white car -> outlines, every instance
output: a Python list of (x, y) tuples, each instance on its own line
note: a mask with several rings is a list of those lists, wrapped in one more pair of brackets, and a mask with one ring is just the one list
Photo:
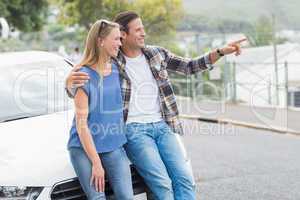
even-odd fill
[[(0, 78), (1, 82), (0, 95), (0, 200), (7, 199), (22, 200), (75, 199), (86, 199), (74, 172), (68, 155), (67, 146), (69, 131), (74, 114), (73, 109), (72, 100), (67, 97), (64, 88), (65, 85), (64, 80), (72, 68), (70, 64), (63, 58), (55, 54), (39, 51), (22, 52), (4, 53), (0, 54)], [(145, 192), (145, 186), (138, 175), (134, 172), (133, 182), (136, 194)], [(109, 197), (112, 192), (108, 184), (106, 184), (106, 191)]]
[(4, 53), (0, 54), (0, 78), (1, 82), (0, 93), (0, 169), (0, 199), (50, 199), (52, 189), (54, 185), (62, 181), (71, 179), (76, 177), (70, 164), (66, 148), (66, 144), (68, 137), (68, 132), (73, 114), (71, 102), (66, 96), (64, 89), (64, 81), (66, 76), (72, 68), (62, 57), (52, 53), (36, 51), (22, 52)]

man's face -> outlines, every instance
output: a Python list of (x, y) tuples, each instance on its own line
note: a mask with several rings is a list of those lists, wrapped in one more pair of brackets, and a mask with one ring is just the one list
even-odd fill
[(122, 36), (123, 40), (122, 39), (123, 45), (127, 45), (131, 47), (132, 48), (143, 48), (145, 45), (145, 32), (144, 27), (140, 18), (139, 18), (132, 20), (128, 25), (128, 33), (124, 32), (122, 32)]

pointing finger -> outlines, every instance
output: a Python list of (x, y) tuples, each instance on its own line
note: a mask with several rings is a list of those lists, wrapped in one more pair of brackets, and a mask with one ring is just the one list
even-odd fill
[(233, 42), (234, 44), (238, 44), (243, 42), (248, 40), (246, 39), (248, 38), (244, 38)]

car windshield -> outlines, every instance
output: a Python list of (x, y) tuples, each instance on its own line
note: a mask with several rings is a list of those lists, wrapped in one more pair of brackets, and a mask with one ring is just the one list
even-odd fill
[(48, 114), (65, 110), (70, 109), (70, 102), (64, 90), (64, 80), (72, 68), (67, 62), (62, 59), (58, 59), (56, 55), (53, 59), (29, 63), (19, 63), (15, 65), (0, 65), (0, 69), (2, 72), (0, 75), (1, 84), (0, 91), (0, 122), (3, 122), (31, 117), (39, 115)]

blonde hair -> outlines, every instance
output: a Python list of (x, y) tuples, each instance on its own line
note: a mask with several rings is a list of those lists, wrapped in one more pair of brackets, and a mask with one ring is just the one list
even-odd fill
[[(119, 28), (119, 24), (105, 20), (97, 20), (91, 27), (88, 33), (86, 40), (85, 47), (82, 60), (80, 62), (77, 66), (91, 66), (100, 62), (101, 60), (100, 55), (101, 49), (98, 44), (98, 40), (99, 38), (103, 39), (109, 35), (111, 31), (115, 28)], [(99, 65), (97, 68), (98, 71), (101, 75), (103, 72), (104, 66)]]

